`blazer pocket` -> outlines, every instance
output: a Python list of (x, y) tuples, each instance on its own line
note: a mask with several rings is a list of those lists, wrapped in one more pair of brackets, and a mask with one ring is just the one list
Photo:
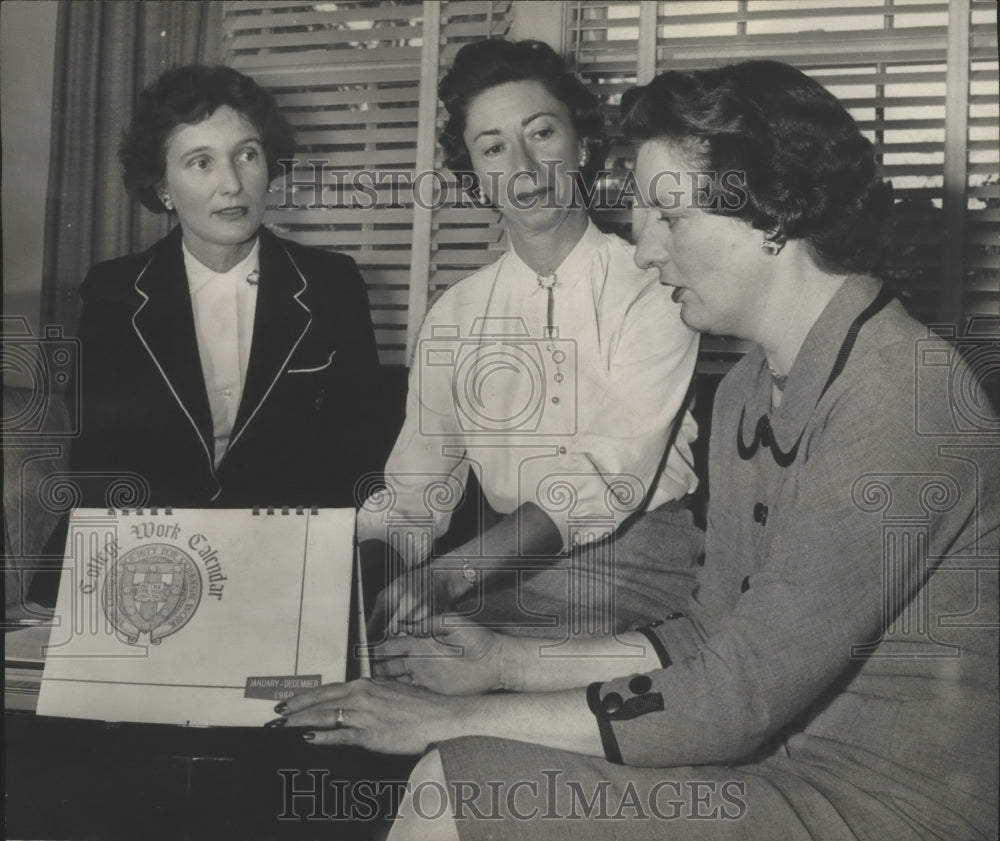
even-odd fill
[(286, 373), (291, 374), (303, 374), (314, 373), (325, 370), (331, 366), (338, 351), (334, 350), (330, 352), (326, 361), (314, 366), (310, 366), (291, 368), (287, 369)]

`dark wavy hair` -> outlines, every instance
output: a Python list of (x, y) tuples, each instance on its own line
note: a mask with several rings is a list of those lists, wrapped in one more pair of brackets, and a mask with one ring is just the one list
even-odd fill
[(166, 172), (166, 147), (169, 136), (180, 125), (197, 123), (209, 117), (221, 106), (229, 106), (241, 114), (259, 130), (267, 162), (269, 179), (279, 175), (278, 161), (293, 157), (296, 143), (295, 132), (280, 111), (273, 97), (249, 77), (227, 66), (187, 65), (168, 70), (141, 93), (130, 125), (119, 147), (118, 155), (123, 168), (123, 181), (128, 192), (146, 207), (157, 213), (166, 211), (155, 191)]
[(674, 144), (687, 165), (721, 175), (733, 171), (745, 173), (746, 202), (729, 208), (724, 201), (705, 210), (743, 219), (758, 230), (779, 229), (789, 239), (806, 239), (816, 263), (828, 271), (869, 273), (880, 268), (892, 234), (892, 184), (877, 178), (873, 144), (861, 135), (853, 118), (829, 91), (794, 67), (775, 61), (751, 61), (715, 69), (687, 72), (664, 72), (647, 85), (630, 89), (622, 98), (621, 108), (626, 137), (637, 142), (660, 138)]
[(472, 191), (478, 186), (464, 138), (468, 109), (474, 97), (489, 89), (509, 82), (524, 81), (537, 81), (568, 108), (575, 131), (588, 148), (587, 164), (580, 169), (583, 181), (589, 187), (604, 164), (608, 149), (608, 141), (603, 116), (599, 108), (599, 101), (568, 68), (564, 60), (547, 44), (533, 40), (509, 41), (498, 39), (489, 39), (467, 44), (460, 49), (451, 68), (440, 82), (439, 96), (449, 114), (439, 138), (444, 151), (446, 166), (458, 175), (462, 175)]

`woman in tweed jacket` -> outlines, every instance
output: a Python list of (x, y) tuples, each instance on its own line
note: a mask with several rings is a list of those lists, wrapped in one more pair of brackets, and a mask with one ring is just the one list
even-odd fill
[(876, 177), (873, 149), (835, 98), (810, 78), (781, 63), (754, 62), (708, 71), (666, 73), (622, 100), (626, 130), (639, 144), (636, 170), (641, 199), (633, 215), (639, 265), (656, 265), (690, 327), (751, 340), (755, 346), (727, 376), (716, 395), (710, 451), (711, 500), (703, 565), (684, 608), (620, 638), (566, 642), (558, 648), (454, 622), (433, 638), (400, 637), (387, 647), (382, 679), (323, 687), (296, 698), (279, 712), (314, 742), (360, 744), (391, 752), (431, 751), (420, 761), (390, 838), (405, 838), (866, 839), (990, 839), (997, 832), (997, 545), (1000, 499), (997, 421), (978, 384), (990, 365), (970, 368), (950, 344), (931, 338), (871, 276), (885, 245), (892, 191)]

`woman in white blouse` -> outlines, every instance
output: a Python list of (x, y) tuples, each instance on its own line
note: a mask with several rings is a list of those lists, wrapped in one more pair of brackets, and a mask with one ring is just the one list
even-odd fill
[[(500, 259), (449, 288), (427, 314), (412, 361), (406, 420), (386, 467), (386, 490), (369, 497), (359, 514), (359, 537), (391, 544), (404, 572), (379, 594), (379, 618), (396, 617), (391, 629), (413, 630), (413, 623), (473, 596), (477, 620), (517, 621), (537, 633), (540, 620), (526, 595), (531, 588), (548, 593), (548, 606), (575, 600), (599, 617), (600, 631), (628, 624), (649, 594), (645, 575), (614, 568), (607, 539), (631, 514), (683, 499), (696, 485), (689, 449), (697, 430), (689, 415), (680, 418), (697, 350), (697, 337), (680, 321), (679, 310), (651, 272), (636, 268), (631, 245), (600, 231), (588, 217), (585, 199), (608, 150), (603, 121), (595, 98), (547, 45), (536, 41), (485, 40), (462, 48), (438, 91), (449, 115), (441, 137), (446, 163), (479, 201), (498, 207), (508, 230), (508, 249)], [(492, 510), (500, 516), (469, 542), (429, 563), (435, 539), (443, 536), (472, 469)], [(537, 570), (555, 566), (562, 575), (539, 575)], [(521, 570), (511, 579), (502, 570)]]

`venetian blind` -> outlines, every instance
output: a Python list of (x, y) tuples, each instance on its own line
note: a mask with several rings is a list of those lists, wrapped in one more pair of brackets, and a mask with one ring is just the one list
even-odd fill
[[(435, 143), (434, 166), (442, 178), (440, 199), (434, 202), (428, 287), (425, 309), (447, 287), (479, 268), (495, 261), (506, 248), (506, 235), (498, 210), (478, 207), (464, 192), (452, 173), (443, 166), (441, 145)], [(440, 79), (451, 66), (458, 51), (464, 44), (487, 37), (504, 37), (509, 35), (514, 4), (509, 1), (501, 3), (483, 4), (443, 4), (447, 6), (489, 5), (490, 27), (466, 26), (463, 37), (442, 38), (435, 90)], [(436, 114), (435, 137), (439, 134), (447, 114), (439, 103)], [(410, 324), (410, 345), (411, 351), (419, 324)], [(415, 305), (410, 309), (422, 319), (423, 312)]]
[[(808, 0), (711, 0), (707, 2), (669, 1), (637, 3), (577, 2), (568, 4), (569, 52), (577, 70), (602, 94), (612, 129), (618, 125), (618, 106), (623, 89), (664, 69), (705, 68), (758, 57), (785, 61), (810, 74), (840, 98), (875, 145), (883, 176), (895, 183), (899, 221), (897, 243), (890, 257), (887, 279), (914, 315), (929, 324), (987, 312), (997, 314), (998, 175), (996, 2), (934, 2), (930, 0), (840, 0), (831, 4)], [(705, 337), (699, 371), (725, 371), (744, 346), (724, 339)], [(615, 135), (608, 162), (613, 174), (606, 186), (611, 194), (632, 164), (632, 151)], [(606, 210), (604, 225), (627, 228), (627, 210)], [(968, 71), (971, 85), (964, 91), (954, 80)]]
[(386, 2), (300, 2), (296, 0), (250, 0), (225, 3), (226, 61), (275, 94), (280, 107), (298, 131), (299, 143), (295, 166), (286, 173), (284, 191), (273, 194), (265, 222), (277, 232), (301, 243), (346, 252), (357, 261), (368, 286), (382, 364), (402, 364), (426, 307), (428, 294), (493, 259), (500, 236), (496, 212), (457, 207), (454, 179), (430, 175), (438, 161), (435, 141), (439, 120), (436, 91), (441, 68), (448, 65), (462, 42), (506, 34), (510, 2), (421, 2), (417, 0)]
[[(964, 268), (963, 289), (963, 313), (967, 316), (997, 318), (1000, 314), (1000, 65), (998, 61), (996, 31), (998, 10), (996, 0), (972, 0), (970, 34), (971, 39), (967, 115), (967, 135), (968, 151), (966, 181), (967, 190), (965, 207), (966, 225), (962, 243), (964, 250), (960, 257)], [(981, 34), (989, 33), (992, 26), (993, 40)]]

